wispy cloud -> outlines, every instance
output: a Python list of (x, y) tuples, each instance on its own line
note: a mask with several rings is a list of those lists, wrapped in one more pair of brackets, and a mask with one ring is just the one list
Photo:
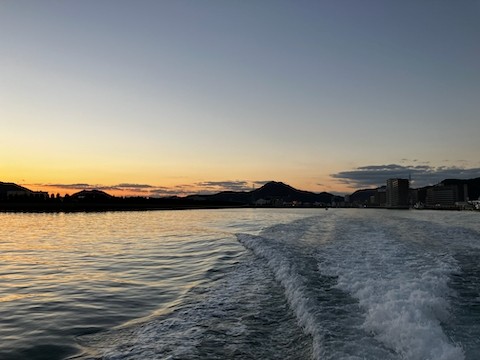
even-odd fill
[(435, 167), (427, 164), (423, 165), (410, 165), (387, 164), (383, 165), (371, 165), (358, 167), (352, 170), (339, 172), (331, 175), (330, 176), (343, 184), (358, 188), (361, 187), (367, 187), (380, 186), (385, 184), (388, 178), (412, 178), (412, 187), (419, 187), (436, 184), (447, 178), (455, 178), (464, 179), (480, 177), (480, 168), (466, 168), (451, 166), (441, 166)]
[(115, 185), (119, 187), (132, 188), (142, 188), (140, 189), (147, 188), (153, 188), (154, 186), (146, 184), (138, 184), (126, 183), (122, 183), (117, 185)]
[(94, 185), (89, 184), (85, 183), (65, 184), (40, 184), (36, 183), (38, 184), (32, 184), (35, 185), (47, 187), (57, 188), (74, 189), (89, 189), (93, 187)]
[(228, 180), (226, 181), (210, 181), (198, 182), (194, 184), (197, 188), (201, 189), (200, 192), (205, 194), (206, 193), (214, 193), (222, 191), (250, 191), (252, 188), (252, 182), (244, 180)]

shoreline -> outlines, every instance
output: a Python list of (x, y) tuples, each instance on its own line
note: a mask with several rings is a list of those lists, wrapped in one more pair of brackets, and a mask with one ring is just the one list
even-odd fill
[(188, 210), (234, 209), (304, 209), (308, 208), (321, 210), (340, 209), (362, 209), (407, 210), (411, 210), (456, 211), (479, 211), (475, 209), (445, 208), (398, 208), (376, 207), (358, 207), (338, 206), (334, 207), (306, 206), (262, 206), (246, 204), (218, 202), (204, 202), (206, 203), (175, 201), (156, 201), (156, 199), (149, 203), (138, 203), (108, 202), (7, 202), (0, 202), (0, 213), (75, 213), (114, 212), (157, 211)]

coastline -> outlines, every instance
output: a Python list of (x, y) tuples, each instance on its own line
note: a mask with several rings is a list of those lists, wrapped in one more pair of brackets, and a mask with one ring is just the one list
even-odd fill
[(185, 201), (179, 200), (174, 202), (168, 201), (154, 201), (163, 199), (155, 199), (150, 202), (131, 202), (127, 201), (105, 202), (0, 202), (0, 213), (53, 213), (106, 212), (151, 211), (174, 210), (200, 210), (245, 208), (258, 209), (256, 208), (293, 209), (302, 209), (309, 208), (322, 210), (337, 209), (373, 209), (396, 210), (418, 210), (423, 211), (427, 210), (440, 211), (463, 211), (474, 212), (479, 210), (473, 209), (464, 209), (456, 207), (426, 208), (387, 207), (373, 206), (362, 207), (348, 206), (325, 207), (315, 206), (262, 206), (240, 203), (223, 202)]

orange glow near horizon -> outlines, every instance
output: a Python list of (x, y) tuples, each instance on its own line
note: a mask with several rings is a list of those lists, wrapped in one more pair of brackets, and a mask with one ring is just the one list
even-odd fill
[[(114, 196), (123, 197), (130, 197), (134, 196), (151, 197), (182, 196), (203, 193), (214, 193), (226, 190), (230, 190), (237, 191), (236, 187), (228, 188), (228, 186), (215, 188), (214, 187), (202, 186), (203, 181), (198, 181), (185, 184), (152, 185), (143, 183), (141, 184), (116, 183), (116, 185), (104, 184), (88, 184), (84, 183), (60, 184), (52, 184), (28, 183), (18, 182), (18, 184), (27, 188), (33, 191), (41, 191), (46, 192), (50, 195), (54, 195), (59, 194), (60, 196), (71, 195), (83, 190), (100, 190)], [(274, 181), (281, 181), (297, 189), (319, 193), (323, 191), (338, 194), (355, 192), (355, 189), (332, 182), (332, 184), (324, 182), (326, 185), (318, 185), (306, 182), (291, 182), (281, 179), (271, 179)], [(262, 185), (250, 180), (244, 190), (250, 190), (254, 188), (258, 188)], [(222, 184), (222, 181), (217, 182)]]
[[(46, 192), (50, 195), (54, 195), (59, 194), (60, 196), (71, 195), (84, 190), (102, 189), (103, 186), (94, 187), (96, 186), (75, 187), (71, 187), (67, 188), (53, 185), (24, 184), (18, 184), (34, 191), (39, 191)], [(139, 192), (128, 191), (122, 190), (108, 189), (106, 190), (101, 190), (111, 195), (120, 197), (137, 196), (147, 196)]]

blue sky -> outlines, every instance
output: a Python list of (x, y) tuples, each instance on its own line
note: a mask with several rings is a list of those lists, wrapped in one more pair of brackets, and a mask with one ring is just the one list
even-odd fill
[(414, 168), (421, 162), (442, 179), (442, 170), (458, 170), (459, 176), (477, 174), (480, 167), (480, 44), (480, 1), (100, 1), (4, 1), (0, 3), (0, 123), (2, 130), (0, 177), (5, 181), (44, 185), (69, 185), (81, 183), (107, 187), (116, 184), (147, 185), (173, 192), (207, 189), (200, 184), (252, 184), (269, 179), (283, 181), (301, 189), (316, 191), (347, 191), (361, 185), (354, 173), (368, 166), (386, 170), (376, 180), (389, 175), (387, 164)]

